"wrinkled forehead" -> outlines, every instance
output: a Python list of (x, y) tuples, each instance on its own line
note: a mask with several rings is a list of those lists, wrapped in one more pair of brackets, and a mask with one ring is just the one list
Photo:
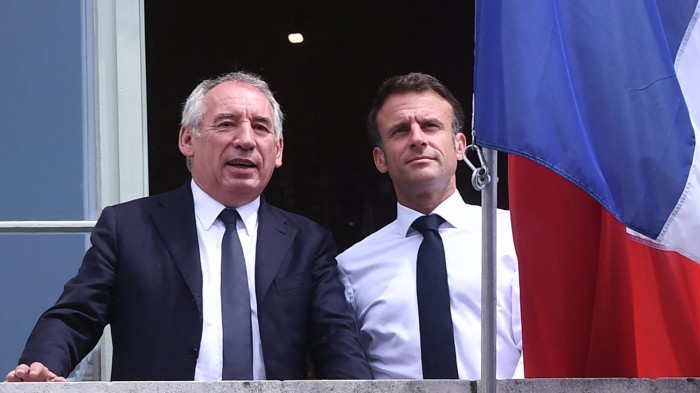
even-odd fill
[(273, 111), (271, 104), (264, 93), (258, 88), (245, 83), (235, 82), (224, 82), (211, 89), (204, 97), (205, 113), (217, 115), (221, 113), (228, 113), (245, 114), (258, 117), (261, 116), (272, 119)]
[(405, 120), (413, 118), (421, 119), (424, 118), (438, 118), (447, 121), (451, 121), (454, 116), (453, 109), (447, 100), (438, 94), (432, 91), (414, 92), (396, 93), (388, 96), (380, 108), (377, 114), (377, 120), (381, 122)]

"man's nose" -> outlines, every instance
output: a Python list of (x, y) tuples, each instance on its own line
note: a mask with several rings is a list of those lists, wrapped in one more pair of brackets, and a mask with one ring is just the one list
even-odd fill
[(415, 123), (412, 123), (410, 129), (410, 133), (409, 135), (412, 145), (420, 145), (425, 144), (425, 135), (419, 124)]
[(253, 132), (254, 132), (249, 122), (242, 122), (238, 130), (234, 134), (232, 143), (237, 147), (245, 149), (252, 149), (255, 145)]

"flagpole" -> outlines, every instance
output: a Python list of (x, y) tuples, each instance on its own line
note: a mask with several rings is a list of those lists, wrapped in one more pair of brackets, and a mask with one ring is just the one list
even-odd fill
[[(487, 181), (482, 190), (482, 263), (481, 298), (481, 377), (478, 383), (478, 391), (482, 393), (496, 393), (496, 292), (496, 244), (497, 180), (497, 151), (486, 148), (482, 148), (484, 162), (487, 178), (490, 172), (491, 181)], [(472, 98), (472, 143), (476, 145), (476, 136), (474, 125), (475, 101), (473, 93)], [(465, 151), (464, 161), (474, 170), (472, 181), (473, 186), (479, 191), (480, 185), (473, 177), (478, 175), (474, 166), (469, 164)], [(479, 25), (477, 20), (479, 13), (477, 12), (479, 0), (475, 4), (475, 52), (476, 50), (476, 30)]]
[(484, 161), (491, 175), (491, 180), (482, 191), (482, 255), (481, 310), (482, 325), (481, 334), (481, 376), (479, 393), (496, 393), (496, 262), (496, 242), (497, 176), (497, 151), (491, 149), (483, 148)]

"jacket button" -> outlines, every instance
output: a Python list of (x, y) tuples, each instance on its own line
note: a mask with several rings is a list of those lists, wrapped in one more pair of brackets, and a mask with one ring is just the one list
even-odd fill
[(198, 349), (196, 348), (191, 348), (190, 351), (191, 358), (196, 359), (198, 358)]

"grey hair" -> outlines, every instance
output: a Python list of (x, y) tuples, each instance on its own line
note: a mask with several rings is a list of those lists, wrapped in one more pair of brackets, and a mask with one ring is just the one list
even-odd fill
[(268, 100), (272, 108), (273, 114), (273, 124), (275, 136), (275, 141), (279, 141), (283, 135), (283, 125), (284, 115), (279, 104), (276, 100), (267, 83), (260, 77), (254, 74), (240, 71), (225, 74), (213, 79), (203, 80), (192, 92), (186, 100), (183, 106), (181, 121), (181, 126), (189, 128), (194, 136), (199, 136), (202, 119), (205, 110), (204, 105), (204, 97), (212, 89), (220, 84), (227, 82), (234, 82), (246, 84), (256, 88), (262, 92)]

